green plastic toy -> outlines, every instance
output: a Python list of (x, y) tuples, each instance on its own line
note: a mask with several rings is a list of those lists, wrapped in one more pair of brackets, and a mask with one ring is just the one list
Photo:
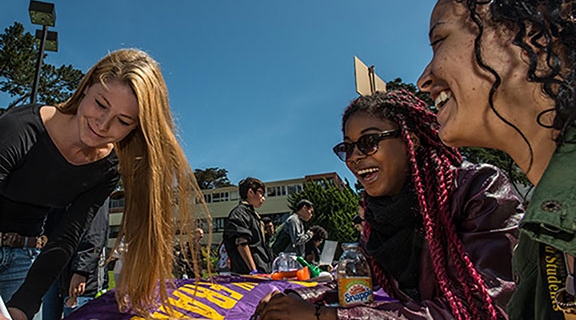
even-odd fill
[(314, 265), (308, 263), (305, 259), (298, 255), (297, 260), (303, 267), (308, 267), (310, 274), (311, 278), (315, 278), (319, 276), (322, 271), (321, 269)]

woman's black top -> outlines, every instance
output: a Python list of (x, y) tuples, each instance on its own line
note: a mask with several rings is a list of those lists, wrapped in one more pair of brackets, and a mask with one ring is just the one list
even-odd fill
[(38, 236), (42, 234), (44, 222), (49, 208), (68, 208), (67, 213), (62, 219), (29, 271), (24, 283), (7, 303), (8, 307), (15, 307), (25, 312), (30, 319), (39, 308), (42, 297), (71, 257), (82, 235), (90, 224), (94, 215), (110, 193), (116, 188), (119, 178), (117, 157), (115, 152), (98, 161), (83, 165), (74, 165), (68, 162), (59, 151), (47, 132), (40, 116), (40, 104), (16, 107), (0, 117), (0, 232), (15, 232), (25, 236)]

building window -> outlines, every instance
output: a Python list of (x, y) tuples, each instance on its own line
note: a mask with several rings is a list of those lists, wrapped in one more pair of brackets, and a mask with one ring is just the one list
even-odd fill
[(223, 232), (224, 230), (224, 228), (227, 218), (216, 218), (212, 220), (213, 226), (213, 232)]
[(232, 191), (230, 192), (229, 193), (230, 197), (230, 201), (235, 201), (240, 199), (239, 194), (239, 192), (237, 191)]
[(286, 186), (282, 185), (280, 186), (276, 186), (268, 187), (267, 190), (267, 197), (284, 196), (288, 195), (287, 194), (286, 190)]
[(276, 195), (279, 196), (286, 196), (286, 187), (282, 185), (283, 186), (276, 186)]
[(267, 192), (266, 196), (268, 197), (272, 197), (276, 196), (276, 191), (275, 187), (267, 187)]
[(229, 201), (229, 193), (227, 192), (223, 192), (219, 193), (213, 193), (212, 196), (212, 202), (222, 202)]
[(321, 179), (313, 180), (316, 184), (324, 188), (329, 188), (327, 187), (335, 186), (335, 182), (333, 178), (325, 178)]
[(119, 208), (124, 208), (125, 204), (125, 198), (123, 197), (119, 199), (111, 199), (109, 203), (109, 207), (110, 209)]
[(302, 191), (302, 185), (300, 184), (296, 185), (288, 185), (287, 188), (287, 194), (298, 193)]
[(204, 194), (205, 202), (207, 203), (211, 203), (212, 201), (212, 194)]
[(286, 188), (288, 192), (288, 194), (295, 193), (300, 193), (298, 192), (302, 191), (302, 185), (300, 184), (294, 184), (292, 185), (286, 186)]

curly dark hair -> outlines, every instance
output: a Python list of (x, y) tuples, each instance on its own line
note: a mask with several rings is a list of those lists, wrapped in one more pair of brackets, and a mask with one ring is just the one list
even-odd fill
[(314, 225), (308, 229), (314, 233), (314, 235), (311, 239), (311, 241), (326, 240), (328, 237), (328, 233), (322, 226), (316, 225)]
[[(496, 319), (498, 314), (483, 282), (465, 250), (462, 242), (457, 234), (455, 225), (450, 216), (450, 196), (454, 190), (456, 177), (454, 168), (462, 164), (462, 157), (456, 149), (444, 145), (438, 135), (438, 125), (435, 114), (428, 110), (425, 103), (410, 92), (403, 90), (398, 91), (378, 92), (370, 96), (361, 97), (353, 101), (345, 111), (342, 120), (342, 129), (343, 133), (348, 120), (354, 113), (362, 113), (395, 123), (401, 131), (401, 137), (407, 146), (413, 184), (416, 192), (424, 227), (425, 239), (429, 247), (433, 267), (440, 290), (449, 303), (453, 314), (457, 319), (469, 319), (473, 318)], [(388, 293), (394, 296), (389, 277), (375, 259), (370, 259), (375, 278)], [(415, 134), (419, 139), (417, 149), (411, 133)], [(370, 224), (365, 224), (366, 235), (370, 233)], [(451, 272), (452, 268), (456, 269), (455, 280)]]
[[(555, 101), (554, 107), (543, 111), (538, 115), (537, 122), (543, 127), (557, 129), (559, 133), (555, 140), (558, 147), (565, 143), (575, 143), (566, 139), (566, 133), (569, 127), (575, 127), (576, 113), (576, 72), (575, 68), (576, 54), (576, 1), (570, 0), (453, 0), (465, 5), (468, 9), (470, 17), (479, 28), (479, 32), (475, 40), (475, 56), (479, 66), (493, 75), (494, 79), (489, 96), (489, 102), (492, 110), (499, 118), (518, 132), (530, 149), (531, 160), (528, 168), (532, 167), (533, 155), (532, 147), (522, 132), (498, 113), (493, 104), (494, 95), (501, 83), (501, 76), (483, 60), (481, 46), (482, 36), (486, 25), (498, 25), (515, 32), (513, 43), (519, 47), (527, 54), (529, 66), (527, 77), (529, 81), (541, 84), (543, 92)], [(552, 124), (542, 124), (542, 116), (551, 112), (555, 113)], [(489, 17), (484, 17), (479, 13), (478, 6), (489, 5)]]

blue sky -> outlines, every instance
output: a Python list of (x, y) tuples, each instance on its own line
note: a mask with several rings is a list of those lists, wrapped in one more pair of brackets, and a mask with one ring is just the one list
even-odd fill
[[(54, 0), (57, 14), (56, 26), (50, 30), (59, 32), (59, 53), (49, 52), (46, 62), (56, 65), (70, 64), (84, 72), (108, 52), (125, 47), (135, 47), (146, 51), (160, 63), (167, 83), (172, 107), (177, 123), (182, 144), (192, 168), (220, 167), (228, 170), (230, 181), (235, 184), (248, 175), (267, 181), (299, 178), (309, 174), (334, 172), (354, 183), (355, 179), (345, 166), (331, 151), (332, 146), (341, 141), (340, 121), (342, 112), (348, 103), (356, 97), (353, 68), (353, 55), (357, 56), (369, 66), (374, 65), (379, 76), (385, 81), (401, 77), (405, 82), (414, 83), (432, 55), (427, 36), (429, 16), (435, 0), (296, 0), (284, 1), (270, 0), (170, 1), (148, 0), (108, 0), (88, 1)], [(3, 0), (0, 11), (0, 26), (3, 30), (15, 21), (23, 23), (27, 32), (33, 33), (37, 26), (31, 24), (28, 14), (29, 0)], [(0, 93), (0, 105), (6, 105), (11, 98)]]

